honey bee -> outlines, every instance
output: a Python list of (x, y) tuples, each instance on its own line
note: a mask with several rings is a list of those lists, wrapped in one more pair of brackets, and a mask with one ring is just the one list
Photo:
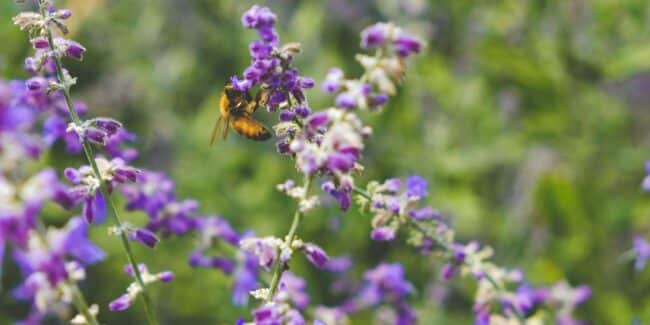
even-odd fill
[(264, 106), (268, 99), (268, 91), (264, 89), (259, 90), (254, 101), (248, 91), (240, 91), (234, 88), (230, 82), (225, 85), (224, 91), (220, 99), (220, 116), (216, 122), (211, 137), (210, 144), (213, 144), (223, 123), (223, 128), (221, 132), (223, 140), (226, 140), (228, 135), (228, 129), (231, 128), (241, 135), (249, 139), (259, 141), (268, 140), (271, 136), (271, 132), (266, 126), (252, 118), (251, 115), (256, 111), (259, 106)]

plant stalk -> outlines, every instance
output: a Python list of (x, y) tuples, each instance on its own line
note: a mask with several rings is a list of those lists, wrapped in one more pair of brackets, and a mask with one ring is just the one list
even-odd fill
[[(145, 312), (149, 325), (157, 325), (158, 323), (153, 313), (151, 305), (151, 300), (145, 288), (146, 287), (143, 280), (136, 261), (133, 255), (127, 235), (124, 231), (120, 231), (121, 242), (129, 263), (132, 267), (137, 282), (140, 287), (143, 299)], [(87, 160), (100, 183), (100, 192), (106, 201), (110, 206), (114, 221), (118, 229), (123, 229), (122, 223), (115, 205), (111, 197), (104, 180), (102, 179), (100, 171), (94, 158), (94, 153), (90, 143), (81, 139), (83, 150)], [(72, 121), (77, 125), (81, 125), (82, 123), (71, 100), (69, 86), (65, 84), (62, 64), (60, 56), (54, 56), (58, 81), (63, 87), (64, 96)], [(50, 50), (55, 51), (52, 32), (48, 25), (46, 28)], [(45, 15), (45, 7), (41, 6), (41, 14)]]
[[(269, 293), (266, 300), (267, 302), (271, 301), (276, 292), (282, 275), (288, 268), (287, 262), (283, 262), (278, 259), (275, 265), (273, 274), (269, 289)], [(290, 247), (292, 243), (297, 232), (298, 227), (304, 216), (304, 213), (298, 208), (295, 212), (293, 218), (290, 228), (285, 238), (285, 244)], [(304, 182), (305, 196), (307, 196), (311, 185), (312, 177), (307, 175)], [(279, 257), (279, 251), (278, 254)]]

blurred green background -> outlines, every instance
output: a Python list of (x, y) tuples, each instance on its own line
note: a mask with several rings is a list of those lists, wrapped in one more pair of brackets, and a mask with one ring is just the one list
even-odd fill
[[(496, 248), (496, 263), (523, 269), (532, 283), (542, 285), (566, 278), (572, 284), (592, 285), (594, 296), (579, 309), (578, 316), (595, 324), (629, 324), (634, 318), (650, 323), (650, 270), (636, 274), (619, 256), (630, 248), (634, 234), (648, 235), (650, 198), (640, 190), (644, 160), (650, 157), (650, 5), (647, 0), (485, 1), (438, 0), (292, 1), (261, 1), (278, 14), (281, 42), (302, 41), (304, 51), (295, 62), (304, 74), (320, 81), (330, 66), (340, 66), (352, 77), (362, 71), (352, 57), (358, 50), (360, 29), (373, 22), (391, 20), (426, 39), (429, 46), (413, 62), (397, 97), (392, 100), (382, 114), (363, 116), (375, 130), (364, 157), (366, 171), (358, 182), (417, 173), (431, 180), (430, 203), (448, 215), (462, 240), (475, 238)], [(239, 17), (254, 1), (179, 0), (144, 1), (71, 0), (62, 2), (74, 11), (70, 23), (73, 37), (89, 48), (83, 63), (66, 63), (80, 83), (72, 93), (89, 104), (92, 114), (116, 117), (139, 136), (136, 146), (143, 152), (136, 165), (173, 174), (179, 198), (198, 198), (203, 215), (219, 214), (231, 221), (238, 230), (251, 229), (262, 235), (285, 234), (295, 204), (274, 189), (276, 184), (296, 174), (290, 161), (276, 154), (272, 142), (256, 143), (235, 136), (210, 148), (207, 142), (216, 115), (220, 88), (229, 76), (240, 73), (249, 64), (248, 43), (257, 35), (241, 26)], [(331, 255), (351, 254), (356, 260), (353, 272), (359, 279), (363, 271), (383, 260), (403, 262), (418, 291), (412, 300), (423, 324), (470, 324), (473, 281), (455, 280), (443, 291), (437, 279), (439, 264), (404, 245), (372, 243), (369, 238), (370, 218), (353, 210), (343, 215), (333, 207), (310, 214), (299, 230), (306, 239), (322, 244)], [(250, 313), (248, 308), (233, 308), (230, 303), (230, 278), (211, 270), (192, 270), (187, 264), (187, 255), (193, 245), (193, 237), (165, 239), (154, 252), (137, 247), (136, 254), (154, 270), (172, 269), (177, 277), (173, 283), (152, 288), (159, 316), (164, 324), (223, 324)], [(105, 236), (106, 228), (95, 228), (91, 236), (111, 254), (107, 261), (91, 268), (83, 289), (90, 301), (101, 304), (100, 320), (109, 324), (141, 324), (144, 320), (139, 305), (124, 313), (108, 313), (106, 305), (123, 291), (129, 279), (118, 275), (125, 260), (116, 239)], [(21, 64), (30, 51), (26, 37), (9, 20), (22, 8), (11, 1), (0, 2), (0, 76), (6, 79), (26, 77)], [(307, 277), (313, 304), (334, 304), (341, 300), (327, 290), (332, 277), (297, 259), (291, 266), (295, 273)], [(7, 263), (0, 299), (0, 324), (23, 317), (27, 306), (12, 301), (9, 290), (19, 278), (15, 268)], [(47, 159), (59, 168), (82, 161), (64, 156), (62, 148), (56, 147)], [(332, 102), (317, 87), (308, 94), (312, 108), (325, 108)], [(49, 223), (62, 224), (69, 215), (53, 207), (44, 214)], [(127, 219), (136, 224), (145, 222), (143, 213), (126, 213)], [(366, 313), (353, 318), (353, 323), (367, 323), (372, 316)], [(260, 114), (269, 124), (277, 117)]]

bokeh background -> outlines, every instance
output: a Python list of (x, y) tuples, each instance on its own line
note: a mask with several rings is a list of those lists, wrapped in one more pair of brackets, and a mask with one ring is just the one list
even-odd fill
[[(422, 36), (429, 45), (411, 66), (399, 94), (381, 114), (363, 116), (376, 131), (364, 158), (367, 169), (358, 182), (419, 173), (431, 181), (429, 202), (450, 218), (464, 240), (475, 238), (494, 247), (498, 264), (521, 268), (534, 284), (548, 284), (566, 277), (570, 283), (592, 285), (593, 297), (579, 309), (579, 316), (596, 324), (629, 324), (635, 319), (650, 323), (650, 269), (637, 274), (620, 256), (629, 249), (634, 235), (650, 235), (650, 196), (640, 190), (644, 160), (650, 157), (650, 4), (647, 0), (486, 1), (426, 0), (301, 1), (260, 1), (278, 14), (281, 41), (301, 41), (304, 50), (295, 64), (319, 82), (330, 66), (340, 66), (352, 76), (362, 71), (353, 58), (358, 49), (360, 29), (373, 22), (391, 20)], [(116, 117), (139, 136), (136, 145), (142, 153), (136, 165), (169, 172), (177, 183), (178, 197), (199, 199), (204, 215), (218, 214), (231, 221), (238, 230), (251, 229), (262, 235), (283, 234), (287, 229), (295, 204), (274, 189), (277, 183), (296, 175), (291, 162), (276, 154), (272, 142), (256, 143), (234, 136), (209, 148), (208, 139), (216, 115), (220, 88), (231, 74), (240, 74), (249, 62), (247, 44), (256, 34), (241, 27), (239, 16), (254, 3), (250, 1), (182, 0), (139, 1), (71, 0), (58, 2), (72, 9), (71, 34), (89, 49), (83, 62), (66, 64), (79, 81), (72, 93), (87, 102), (93, 114)], [(444, 286), (437, 280), (439, 264), (404, 245), (371, 243), (369, 217), (353, 210), (343, 215), (333, 206), (309, 215), (299, 231), (306, 238), (323, 245), (331, 255), (350, 254), (357, 261), (352, 271), (359, 279), (363, 271), (383, 260), (402, 262), (418, 290), (412, 300), (423, 324), (470, 324), (474, 283), (458, 279)], [(136, 255), (156, 270), (171, 269), (177, 276), (173, 284), (152, 287), (158, 312), (164, 324), (226, 324), (249, 312), (249, 308), (234, 308), (230, 302), (230, 279), (217, 271), (191, 268), (186, 264), (193, 237), (165, 239), (154, 252), (136, 247)], [(119, 275), (125, 259), (116, 240), (106, 236), (106, 227), (95, 228), (91, 236), (111, 254), (107, 261), (91, 268), (83, 289), (90, 301), (102, 305), (101, 320), (109, 324), (143, 324), (139, 305), (124, 313), (107, 313), (106, 304), (123, 292), (128, 278)], [(26, 77), (21, 64), (30, 51), (26, 36), (9, 21), (22, 7), (9, 0), (0, 2), (0, 77), (7, 79)], [(295, 273), (307, 277), (314, 304), (334, 304), (341, 299), (329, 291), (331, 276), (298, 260), (291, 263)], [(0, 323), (8, 323), (26, 315), (28, 306), (13, 301), (9, 290), (20, 279), (15, 267), (6, 261), (0, 296)], [(59, 168), (82, 161), (66, 156), (59, 146), (46, 159)], [(332, 102), (318, 87), (308, 93), (313, 108), (324, 108)], [(63, 224), (69, 215), (54, 207), (44, 213), (48, 223)], [(125, 213), (131, 223), (144, 223), (143, 213)], [(373, 315), (361, 313), (352, 323), (368, 323)], [(259, 114), (261, 119), (272, 123), (277, 117)]]

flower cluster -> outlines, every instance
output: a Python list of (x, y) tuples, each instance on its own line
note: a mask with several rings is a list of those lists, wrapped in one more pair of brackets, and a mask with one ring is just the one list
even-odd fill
[[(135, 137), (126, 131), (120, 122), (110, 118), (98, 117), (86, 120), (79, 119), (88, 112), (85, 104), (72, 100), (69, 93), (76, 80), (62, 65), (62, 58), (82, 60), (86, 49), (78, 42), (60, 37), (67, 33), (65, 22), (71, 15), (71, 11), (66, 9), (57, 10), (48, 0), (38, 0), (39, 12), (24, 12), (14, 17), (14, 23), (29, 33), (34, 55), (25, 59), (25, 70), (33, 76), (25, 81), (0, 82), (0, 142), (3, 197), (7, 204), (1, 213), (0, 247), (8, 242), (14, 245), (14, 258), (21, 268), (26, 278), (24, 285), (15, 290), (20, 297), (34, 302), (36, 312), (29, 319), (36, 322), (44, 312), (43, 303), (51, 311), (58, 305), (68, 305), (74, 301), (84, 301), (75, 283), (84, 277), (83, 267), (104, 259), (104, 253), (87, 239), (87, 223), (101, 222), (106, 214), (107, 197), (118, 185), (136, 181), (139, 170), (128, 165), (137, 155), (137, 150), (123, 147)], [(64, 140), (67, 153), (84, 152), (89, 160), (87, 166), (66, 169), (63, 174), (73, 186), (68, 186), (59, 181), (55, 171), (29, 162), (39, 159), (42, 152), (59, 140)], [(48, 200), (70, 209), (81, 203), (83, 217), (72, 218), (63, 230), (48, 230), (38, 217), (41, 208)], [(117, 233), (152, 247), (158, 242), (157, 238), (148, 231), (120, 225), (118, 220)], [(74, 303), (80, 313), (71, 322), (96, 324), (97, 308)], [(108, 158), (95, 157), (91, 144), (98, 144)]]
[(344, 109), (378, 109), (388, 101), (388, 96), (396, 93), (396, 83), (402, 79), (405, 73), (406, 60), (409, 56), (419, 53), (424, 45), (421, 41), (405, 32), (400, 28), (391, 23), (378, 23), (364, 29), (361, 34), (361, 45), (363, 49), (375, 50), (375, 55), (358, 54), (356, 58), (366, 71), (360, 79), (345, 79), (343, 71), (338, 68), (331, 68), (322, 85), (323, 90), (329, 93), (337, 94), (335, 101), (337, 107)]
[(304, 243), (301, 239), (293, 240), (290, 245), (287, 242), (275, 237), (266, 237), (262, 238), (252, 237), (243, 239), (240, 243), (241, 250), (249, 252), (257, 256), (260, 267), (266, 270), (271, 270), (272, 266), (277, 262), (286, 263), (290, 260), (294, 251), (301, 251), (309, 261), (318, 268), (325, 268), (329, 260), (329, 257), (322, 248), (312, 243)]
[(404, 220), (423, 221), (441, 217), (439, 213), (429, 206), (417, 208), (418, 203), (424, 199), (428, 192), (428, 185), (427, 181), (419, 176), (412, 176), (406, 179), (404, 186), (402, 186), (402, 180), (395, 178), (389, 179), (381, 184), (374, 182), (369, 183), (368, 188), (368, 192), (371, 196), (371, 202), (367, 202), (366, 198), (361, 198), (361, 203), (363, 207), (367, 203), (369, 210), (373, 213), (374, 217), (372, 221), (373, 229), (371, 236), (372, 240), (385, 241), (389, 241), (394, 239), (399, 226)]
[(38, 322), (48, 315), (58, 315), (71, 305), (77, 294), (76, 284), (85, 278), (85, 266), (103, 261), (105, 254), (88, 239), (87, 225), (81, 217), (72, 217), (63, 228), (44, 227), (39, 217), (44, 206), (53, 203), (67, 209), (72, 208), (78, 201), (74, 190), (62, 182), (54, 169), (42, 167), (38, 160), (51, 143), (51, 135), (41, 121), (48, 121), (53, 116), (60, 116), (64, 98), (55, 94), (48, 94), (38, 84), (43, 82), (39, 76), (26, 81), (16, 80), (9, 82), (0, 81), (0, 265), (4, 260), (4, 252), (11, 247), (11, 257), (21, 270), (23, 277), (21, 284), (13, 289), (13, 297), (29, 302), (32, 307), (26, 322)]
[(271, 301), (254, 310), (252, 315), (255, 325), (287, 324), (298, 325), (307, 324), (301, 312), (309, 305), (310, 300), (306, 290), (306, 281), (290, 272), (284, 272), (279, 284), (278, 291)]
[(126, 206), (128, 210), (137, 210), (145, 212), (149, 218), (146, 228), (153, 232), (160, 233), (165, 236), (173, 234), (178, 235), (182, 235), (195, 228), (195, 218), (198, 207), (198, 202), (194, 200), (177, 200), (174, 190), (174, 182), (168, 178), (165, 174), (159, 172), (143, 171), (137, 177), (137, 182), (123, 186), (120, 189), (127, 202)]
[[(254, 254), (248, 253), (238, 249), (240, 240), (248, 236), (247, 234), (240, 234), (234, 230), (230, 224), (225, 220), (217, 216), (196, 218), (196, 231), (199, 237), (197, 246), (190, 256), (189, 260), (189, 264), (194, 267), (209, 268), (218, 269), (227, 274), (233, 274), (232, 302), (236, 305), (245, 305), (248, 301), (249, 293), (257, 288), (258, 272), (258, 259)], [(208, 251), (213, 247), (218, 247), (221, 242), (238, 250), (232, 258), (208, 255)]]
[(23, 274), (24, 280), (13, 292), (14, 297), (20, 300), (30, 301), (33, 305), (29, 319), (35, 321), (40, 319), (49, 313), (54, 313), (62, 307), (64, 308), (71, 304), (76, 288), (76, 283), (85, 278), (85, 266), (97, 263), (104, 259), (105, 253), (88, 239), (87, 226), (79, 216), (69, 220), (68, 224), (62, 229), (49, 228), (46, 233), (42, 234), (36, 229), (29, 230), (29, 243), (14, 246), (13, 257)]
[[(548, 288), (533, 288), (525, 282), (523, 273), (518, 270), (510, 270), (496, 265), (490, 261), (494, 250), (475, 241), (464, 244), (456, 241), (454, 232), (447, 224), (441, 214), (429, 206), (417, 208), (417, 203), (423, 200), (428, 193), (428, 182), (420, 176), (412, 176), (403, 181), (398, 179), (389, 179), (382, 183), (372, 182), (368, 184), (366, 191), (359, 190), (357, 200), (361, 206), (374, 214), (371, 236), (374, 240), (393, 240), (399, 228), (405, 228), (409, 235), (408, 242), (421, 250), (423, 254), (430, 254), (435, 251), (447, 261), (441, 268), (440, 277), (446, 281), (457, 275), (470, 276), (478, 282), (474, 308), (477, 324), (507, 324), (518, 319), (532, 319), (540, 317), (536, 312), (542, 306), (546, 306), (555, 311), (555, 320), (560, 323), (569, 324), (569, 320), (573, 321), (571, 315), (574, 308), (590, 296), (590, 288), (583, 286), (573, 289), (563, 282)], [(562, 290), (564, 294), (553, 294)]]
[(103, 158), (96, 158), (95, 160), (101, 179), (97, 177), (92, 167), (86, 165), (77, 169), (71, 168), (65, 169), (64, 175), (74, 186), (70, 189), (75, 202), (83, 202), (83, 215), (90, 224), (96, 219), (102, 222), (106, 214), (106, 206), (105, 199), (100, 191), (101, 184), (106, 183), (110, 191), (119, 184), (136, 181), (139, 170), (128, 165), (120, 158), (116, 158), (109, 161)]
[[(308, 89), (314, 87), (314, 82), (311, 78), (300, 76), (298, 70), (292, 67), (294, 58), (300, 51), (300, 44), (290, 43), (280, 47), (279, 37), (275, 29), (276, 17), (268, 8), (255, 5), (242, 15), (242, 24), (247, 28), (258, 30), (259, 39), (252, 41), (249, 48), (252, 59), (251, 65), (244, 71), (242, 81), (234, 75), (231, 79), (234, 89), (246, 91), (259, 84), (261, 89), (258, 97), (264, 94), (264, 98), (258, 98), (259, 103), (265, 105), (269, 111), (275, 111), (279, 108), (285, 108), (292, 103), (292, 97), (298, 103), (302, 103), (305, 99), (304, 89)], [(281, 118), (286, 119), (286, 115), (294, 113), (295, 109), (282, 111)]]
[[(232, 79), (234, 87), (246, 90), (255, 85), (261, 84), (263, 90), (270, 89), (269, 106), (273, 107), (279, 102), (289, 101), (280, 114), (280, 122), (273, 128), (280, 139), (276, 144), (279, 153), (291, 156), (295, 161), (296, 167), (303, 175), (305, 182), (300, 186), (290, 179), (276, 187), (298, 202), (298, 210), (294, 218), (294, 225), (298, 223), (302, 215), (319, 204), (318, 196), (310, 195), (309, 191), (312, 180), (319, 176), (324, 178), (321, 188), (338, 202), (341, 210), (346, 211), (352, 203), (353, 175), (360, 173), (364, 167), (359, 163), (364, 147), (364, 141), (371, 135), (371, 131), (351, 109), (358, 107), (379, 107), (387, 102), (389, 92), (381, 92), (378, 82), (383, 81), (375, 76), (384, 66), (365, 66), (366, 74), (357, 80), (343, 80), (343, 73), (335, 69), (328, 76), (326, 91), (342, 93), (337, 96), (335, 107), (312, 113), (302, 93), (297, 94), (291, 89), (312, 88), (313, 80), (298, 76), (296, 68), (288, 68), (299, 45), (291, 44), (277, 50), (277, 34), (273, 28), (277, 17), (267, 8), (254, 6), (241, 17), (245, 27), (258, 29), (260, 39), (251, 43), (252, 66), (246, 69), (243, 80)], [(261, 268), (275, 271), (274, 277), (284, 278), (286, 266), (295, 250), (301, 250), (310, 262), (320, 268), (330, 269), (329, 259), (323, 250), (314, 244), (304, 242), (295, 236), (294, 226), (285, 238), (269, 237), (249, 237), (240, 242), (241, 249), (255, 255)], [(392, 42), (364, 48), (377, 48), (376, 58), (388, 61), (396, 59), (401, 69), (399, 73), (391, 72), (390, 76), (395, 83), (400, 80), (404, 70), (406, 56), (420, 51), (420, 42), (405, 51), (403, 43), (408, 37), (397, 28), (390, 25), (388, 38)], [(272, 282), (271, 287), (256, 290), (255, 295), (267, 302), (254, 317), (257, 323), (280, 321), (279, 317), (295, 317), (292, 309), (273, 301), (276, 288)], [(265, 60), (277, 61), (273, 73), (269, 74)], [(283, 318), (282, 323), (290, 320)], [(283, 312), (276, 312), (280, 307)]]
[(400, 324), (414, 324), (417, 318), (414, 311), (409, 305), (407, 299), (414, 291), (413, 285), (405, 279), (404, 269), (401, 264), (397, 263), (390, 264), (386, 263), (382, 263), (375, 268), (364, 272), (364, 278), (365, 282), (358, 294), (347, 301), (339, 309), (348, 314), (379, 305), (383, 305), (387, 308), (384, 313), (377, 313), (382, 317), (383, 323)]

